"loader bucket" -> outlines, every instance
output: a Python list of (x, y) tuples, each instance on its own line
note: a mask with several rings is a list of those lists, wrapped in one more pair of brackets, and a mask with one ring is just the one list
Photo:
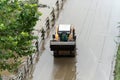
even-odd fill
[(50, 43), (50, 49), (53, 51), (62, 50), (66, 50), (64, 51), (68, 50), (71, 51), (75, 50), (76, 44), (76, 42), (74, 41), (66, 41), (68, 42), (61, 41), (57, 41), (51, 40)]

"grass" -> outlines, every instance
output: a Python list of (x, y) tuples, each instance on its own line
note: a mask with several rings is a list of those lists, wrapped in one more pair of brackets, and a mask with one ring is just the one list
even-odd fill
[(120, 44), (118, 48), (116, 63), (115, 68), (114, 74), (115, 72), (114, 80), (120, 80)]

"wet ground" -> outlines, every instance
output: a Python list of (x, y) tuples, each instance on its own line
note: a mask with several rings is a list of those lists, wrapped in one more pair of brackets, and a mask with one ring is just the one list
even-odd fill
[(42, 55), (41, 55), (39, 60), (38, 61), (38, 62), (35, 67), (35, 70), (33, 74), (33, 79), (31, 80), (75, 80), (76, 75), (75, 77), (76, 70), (75, 72), (76, 69), (75, 67), (76, 59), (77, 58), (71, 57), (59, 57), (55, 58), (53, 57), (53, 53), (50, 51), (49, 46), (49, 37), (45, 42), (45, 46), (44, 46), (45, 48), (42, 53)]
[[(118, 22), (120, 22), (120, 1), (118, 0), (67, 0), (61, 14), (60, 14), (57, 24), (62, 23), (68, 24), (72, 24), (74, 25), (76, 29), (77, 41), (77, 54), (75, 58), (54, 58), (53, 55), (52, 51), (50, 51), (49, 44), (49, 42), (52, 36), (50, 35), (47, 39), (45, 43), (45, 49), (42, 53), (38, 62), (35, 67), (35, 69), (33, 75), (33, 79), (31, 80), (111, 80), (112, 72), (114, 65), (113, 66), (114, 58), (117, 49), (116, 44), (116, 37), (118, 33), (118, 31), (116, 27), (118, 26)], [(53, 29), (51, 33), (52, 34), (54, 29)]]

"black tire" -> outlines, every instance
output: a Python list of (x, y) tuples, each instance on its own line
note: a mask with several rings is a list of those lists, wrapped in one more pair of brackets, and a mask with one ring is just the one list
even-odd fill
[(55, 37), (54, 33), (52, 36), (53, 40)]
[(74, 36), (74, 40), (76, 41), (76, 36)]
[(54, 51), (54, 57), (58, 57), (59, 55), (58, 51)]
[(75, 57), (75, 51), (70, 51), (70, 55), (71, 57)]

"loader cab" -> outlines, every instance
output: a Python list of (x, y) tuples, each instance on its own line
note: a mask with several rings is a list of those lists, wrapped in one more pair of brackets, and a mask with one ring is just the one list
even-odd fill
[(64, 25), (66, 24), (62, 25), (59, 25), (58, 32), (59, 37), (60, 35), (60, 41), (68, 41), (69, 33), (70, 35), (71, 25), (66, 25), (68, 24)]

